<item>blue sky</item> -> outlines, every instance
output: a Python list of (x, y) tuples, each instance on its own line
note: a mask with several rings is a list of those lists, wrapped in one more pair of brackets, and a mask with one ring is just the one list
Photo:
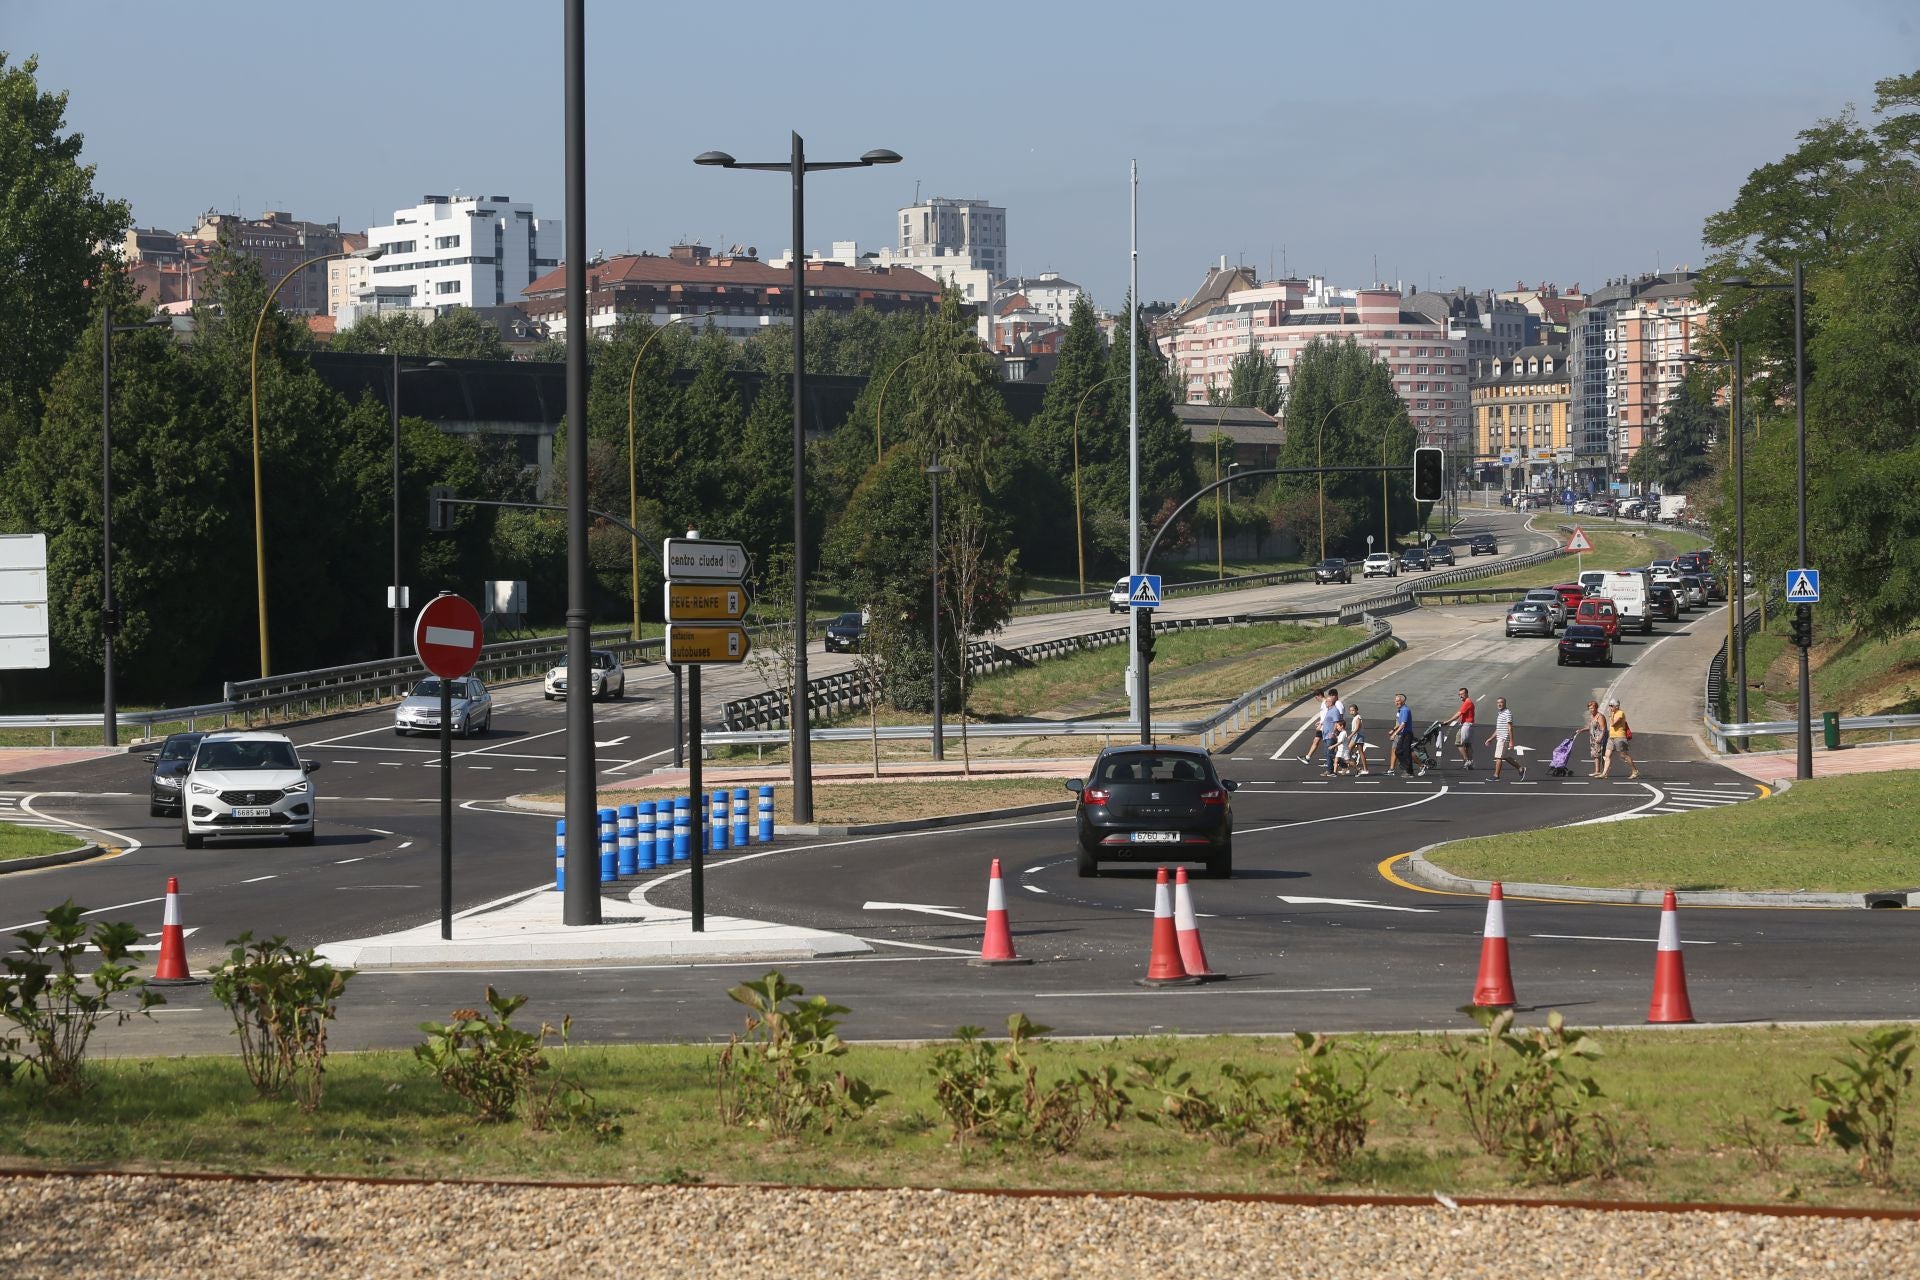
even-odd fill
[[(808, 245), (890, 243), (893, 210), (921, 195), (981, 196), (1007, 208), (1011, 268), (1060, 271), (1115, 307), (1127, 284), (1129, 159), (1140, 161), (1141, 294), (1149, 299), (1187, 296), (1218, 257), (1356, 284), (1379, 278), (1440, 286), (1506, 287), (1519, 278), (1593, 286), (1610, 275), (1698, 261), (1701, 219), (1729, 202), (1748, 171), (1785, 153), (1798, 129), (1851, 103), (1870, 106), (1875, 79), (1920, 69), (1920, 7), (1907, 0), (1613, 0), (1609, 4), (1208, 2), (1178, 5), (853, 3), (676, 5), (588, 0), (589, 249), (663, 250), (680, 238), (784, 250), (790, 213), (784, 177), (694, 168), (690, 157), (712, 147), (746, 159), (783, 159), (795, 128), (816, 158), (841, 159), (886, 146), (907, 158), (894, 168), (819, 175), (809, 183)], [(561, 6), (553, 0), (284, 4), (216, 0), (189, 8), (105, 0), (0, 0), (0, 49), (40, 56), (42, 88), (70, 90), (69, 126), (82, 131), (102, 189), (131, 202), (139, 223), (184, 230), (200, 211), (281, 209), (359, 230), (430, 193), (511, 194), (561, 225)]]

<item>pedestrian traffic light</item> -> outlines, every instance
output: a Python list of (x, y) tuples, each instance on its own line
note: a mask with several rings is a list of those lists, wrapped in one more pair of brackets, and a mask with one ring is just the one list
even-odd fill
[(1790, 623), (1790, 644), (1801, 649), (1810, 649), (1813, 642), (1813, 623), (1811, 605), (1799, 604), (1796, 608)]
[(1413, 481), (1414, 497), (1417, 502), (1437, 502), (1442, 499), (1444, 486), (1444, 451), (1438, 447), (1418, 447), (1414, 454)]
[(1153, 661), (1155, 650), (1155, 638), (1152, 621), (1152, 611), (1143, 609), (1135, 611), (1138, 615), (1135, 641), (1142, 666)]
[(124, 618), (124, 609), (117, 601), (103, 606), (101, 616), (102, 630), (109, 637), (117, 637), (122, 629)]
[(429, 493), (429, 528), (431, 532), (443, 533), (453, 531), (453, 510), (450, 500), (455, 496), (452, 486), (430, 486)]

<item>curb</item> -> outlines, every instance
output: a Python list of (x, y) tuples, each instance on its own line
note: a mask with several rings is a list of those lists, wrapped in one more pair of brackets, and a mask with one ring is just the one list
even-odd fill
[(107, 854), (110, 850), (98, 844), (88, 843), (76, 849), (61, 853), (4, 861), (0, 861), (0, 874), (25, 871), (74, 863), (88, 860)]
[[(1889, 891), (1836, 893), (1790, 892), (1689, 891), (1682, 894), (1685, 905), (1723, 907), (1802, 909), (1863, 909), (1907, 906), (1911, 897), (1920, 898), (1920, 891)], [(1574, 902), (1661, 906), (1665, 889), (1614, 889), (1552, 884), (1502, 881), (1503, 892), (1509, 897), (1562, 900)], [(1426, 855), (1444, 848), (1448, 841), (1422, 847), (1405, 856), (1403, 873), (1406, 879), (1425, 888), (1468, 896), (1484, 897), (1491, 889), (1492, 881), (1469, 879), (1447, 871), (1430, 862)]]

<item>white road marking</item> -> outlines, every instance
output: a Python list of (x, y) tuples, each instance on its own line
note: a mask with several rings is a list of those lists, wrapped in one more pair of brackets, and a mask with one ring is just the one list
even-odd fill
[(244, 880), (238, 883), (246, 884), (258, 883), (278, 878), (277, 874), (270, 874)]
[[(1371, 993), (1372, 987), (1303, 988), (1285, 989), (1263, 988), (1239, 988), (1215, 984), (1194, 989), (1189, 995), (1259, 995), (1345, 993)], [(1040, 992), (1031, 993), (1031, 998), (1059, 998), (1063, 999), (1113, 997), (1157, 997), (1163, 994), (1152, 990), (1124, 991)]]
[(334, 865), (346, 865), (365, 860), (363, 856), (335, 861)]
[(1448, 794), (1448, 788), (1442, 786), (1439, 790), (1414, 801), (1381, 809), (1364, 810), (1353, 814), (1346, 814), (1263, 827), (1246, 829), (1238, 834), (1253, 834), (1327, 822), (1394, 812), (1424, 804)]
[(1022, 887), (1029, 891), (1042, 894), (1049, 893), (1043, 888), (1030, 884), (1023, 884)]
[(366, 828), (366, 830), (379, 835), (391, 837), (395, 834), (394, 832), (375, 828)]
[(630, 740), (631, 735), (623, 735), (614, 739), (602, 741), (596, 739), (595, 744), (596, 747), (607, 747), (618, 746), (623, 744)]
[[(1532, 938), (1559, 940), (1584, 940), (1629, 942), (1645, 944), (1657, 943), (1657, 938), (1643, 938), (1597, 935), (1528, 934)], [(1714, 941), (1702, 940), (1682, 940), (1685, 946), (1717, 945)]]
[[(946, 947), (929, 944), (910, 942), (901, 940), (860, 936), (859, 940), (876, 945), (884, 945), (970, 957), (978, 955), (977, 950)], [(802, 961), (801, 963), (820, 963)]]
[[(157, 902), (164, 902), (165, 895), (115, 905), (81, 912), (83, 917), (145, 905)], [(49, 922), (44, 918), (23, 924), (0, 927), (0, 932), (12, 933), (22, 929), (37, 928)]]
[(399, 849), (404, 849), (412, 846), (414, 842), (409, 840), (401, 843), (396, 847)]
[(1433, 913), (1438, 909), (1409, 907), (1389, 905), (1367, 900), (1286, 895), (1275, 895), (1282, 901), (1296, 905), (1324, 904), (1413, 913)]
[(492, 766), (476, 766), (468, 765), (467, 768), (474, 771), (491, 771)]
[(863, 904), (863, 910), (893, 910), (940, 916), (973, 922), (983, 922), (985, 917), (962, 912), (952, 909), (934, 905), (889, 902), (869, 901)]

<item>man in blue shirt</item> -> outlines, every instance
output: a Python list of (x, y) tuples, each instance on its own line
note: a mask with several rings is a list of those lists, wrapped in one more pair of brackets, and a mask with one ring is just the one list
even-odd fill
[(1415, 769), (1412, 755), (1413, 729), (1413, 719), (1411, 710), (1403, 693), (1395, 694), (1395, 708), (1393, 725), (1389, 733), (1388, 776), (1395, 776), (1397, 766), (1403, 765), (1406, 776), (1413, 776)]

